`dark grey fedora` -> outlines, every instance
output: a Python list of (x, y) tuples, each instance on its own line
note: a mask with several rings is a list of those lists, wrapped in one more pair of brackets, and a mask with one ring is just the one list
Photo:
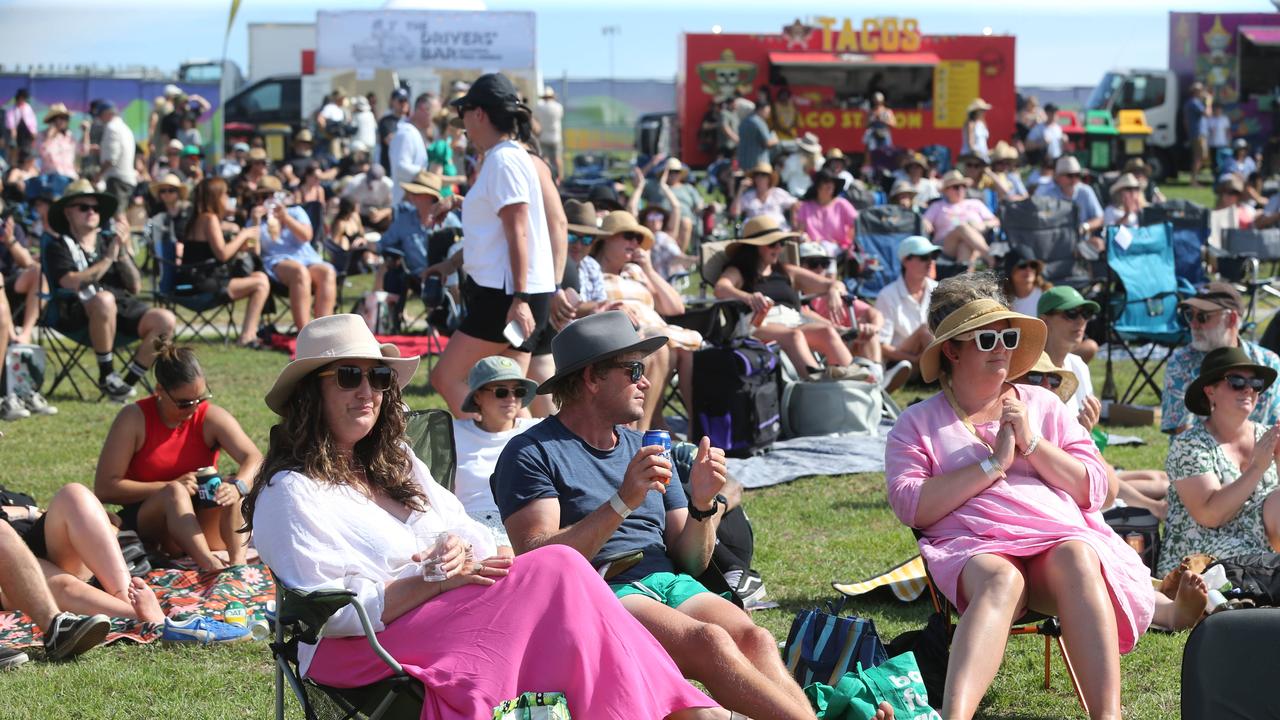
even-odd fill
[(552, 353), (557, 372), (538, 387), (538, 394), (550, 394), (562, 379), (592, 364), (617, 355), (638, 352), (647, 356), (667, 343), (668, 338), (664, 336), (641, 338), (623, 311), (609, 311), (591, 315), (572, 322), (559, 332), (552, 341)]

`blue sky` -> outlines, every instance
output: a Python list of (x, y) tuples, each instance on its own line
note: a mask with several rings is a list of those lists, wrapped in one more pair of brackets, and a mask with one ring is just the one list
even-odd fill
[[(1215, 0), (1155, 2), (1144, 0), (1073, 0), (1069, 3), (1028, 0), (933, 0), (892, 4), (898, 16), (918, 18), (924, 33), (978, 34), (985, 27), (1017, 36), (1017, 84), (1022, 85), (1092, 85), (1109, 66), (1162, 67), (1167, 63), (1167, 12), (1213, 7), (1215, 11), (1276, 12), (1270, 0)], [(0, 63), (56, 63), (143, 64), (173, 71), (184, 58), (216, 58), (220, 54), (230, 0), (122, 0), (117, 2), (50, 0), (0, 0)], [(726, 2), (666, 0), (595, 2), (579, 0), (488, 0), (489, 10), (537, 10), (539, 63), (545, 76), (600, 77), (608, 74), (609, 39), (600, 32), (607, 24), (621, 28), (614, 41), (616, 77), (672, 78), (675, 74), (680, 32), (707, 32), (717, 23), (726, 32), (771, 32), (794, 20), (798, 12), (778, 9), (788, 5), (774, 0), (734, 0)], [(378, 9), (385, 0), (334, 0), (321, 4), (291, 0), (244, 0), (231, 35), (228, 57), (247, 66), (247, 22), (312, 22), (316, 9)], [(875, 11), (857, 9), (860, 3), (805, 0), (801, 17), (882, 15), (887, 4), (875, 4)]]

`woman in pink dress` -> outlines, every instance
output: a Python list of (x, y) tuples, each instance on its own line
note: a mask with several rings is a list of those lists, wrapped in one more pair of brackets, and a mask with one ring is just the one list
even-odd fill
[(971, 718), (1000, 665), (1009, 625), (1027, 610), (1060, 617), (1065, 644), (1075, 658), (1079, 681), (1091, 718), (1120, 718), (1120, 654), (1129, 651), (1152, 622), (1174, 629), (1192, 626), (1204, 612), (1206, 591), (1201, 578), (1185, 573), (1175, 602), (1154, 592), (1149, 573), (1136, 552), (1106, 526), (1100, 511), (1115, 493), (1092, 440), (1051, 390), (1008, 382), (1034, 367), (1047, 334), (1043, 322), (1007, 310), (993, 275), (985, 274), (949, 278), (934, 289), (928, 320), (936, 338), (921, 355), (921, 375), (927, 381), (939, 379), (943, 392), (904, 411), (891, 432), (886, 447), (886, 475), (890, 505), (902, 522), (921, 531), (920, 548), (937, 588), (963, 612), (953, 640), (941, 713), (946, 718)]
[[(402, 358), (393, 344), (380, 345), (357, 315), (335, 315), (311, 321), (298, 336), (296, 359), (284, 368), (265, 400), (284, 420), (272, 430), (267, 458), (243, 509), (260, 554), (284, 585), (302, 590), (347, 589), (364, 604), (382, 646), (425, 686), (423, 720), (469, 720), (491, 716), (495, 706), (526, 691), (562, 691), (575, 718), (730, 719), (731, 715), (689, 684), (656, 640), (623, 607), (579, 552), (553, 544), (513, 559), (510, 547), (497, 547), (491, 530), (468, 517), (459, 500), (432, 480), (426, 468), (402, 442), (405, 424), (401, 393), (419, 365), (419, 358)], [(390, 672), (369, 647), (353, 607), (337, 612), (324, 626), (319, 644), (298, 647), (302, 673), (320, 684), (357, 688), (388, 677)], [(447, 578), (439, 582), (425, 578), (423, 564), (437, 567)], [(445, 532), (446, 538), (427, 547), (425, 536)]]
[(952, 170), (942, 177), (943, 201), (932, 203), (924, 213), (924, 220), (933, 227), (933, 242), (942, 247), (945, 254), (972, 268), (978, 259), (984, 259), (988, 264), (992, 264), (989, 247), (985, 239), (985, 233), (999, 227), (1000, 223), (983, 201), (967, 197), (967, 193), (972, 181), (957, 170)]
[(852, 204), (840, 194), (845, 188), (844, 180), (826, 171), (820, 171), (815, 177), (813, 185), (796, 210), (796, 226), (798, 230), (808, 235), (810, 240), (820, 243), (832, 255), (842, 259), (848, 253), (855, 239), (855, 225), (858, 213)]

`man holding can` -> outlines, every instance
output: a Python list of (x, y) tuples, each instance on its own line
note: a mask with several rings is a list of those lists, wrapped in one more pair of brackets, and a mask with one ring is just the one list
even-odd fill
[(517, 554), (553, 543), (571, 546), (593, 561), (628, 610), (658, 639), (685, 675), (703, 683), (722, 706), (755, 718), (814, 719), (805, 696), (783, 666), (774, 637), (734, 604), (708, 591), (693, 578), (708, 567), (724, 502), (720, 493), (726, 482), (725, 454), (703, 437), (691, 469), (690, 495), (686, 497), (661, 446), (642, 446), (642, 434), (626, 427), (643, 417), (645, 393), (652, 388), (644, 375), (645, 358), (668, 341), (665, 337), (641, 339), (623, 312), (613, 311), (588, 316), (568, 324), (551, 343), (557, 372), (539, 387), (539, 394), (551, 393), (561, 411), (512, 439), (501, 454), (491, 481), (495, 500)]

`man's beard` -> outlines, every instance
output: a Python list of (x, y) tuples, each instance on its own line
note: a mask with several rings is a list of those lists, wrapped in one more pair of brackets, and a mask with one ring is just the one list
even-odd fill
[(1198, 333), (1193, 330), (1191, 344), (1192, 348), (1198, 351), (1205, 352), (1228, 346), (1229, 329), (1223, 324), (1214, 328), (1202, 328)]

